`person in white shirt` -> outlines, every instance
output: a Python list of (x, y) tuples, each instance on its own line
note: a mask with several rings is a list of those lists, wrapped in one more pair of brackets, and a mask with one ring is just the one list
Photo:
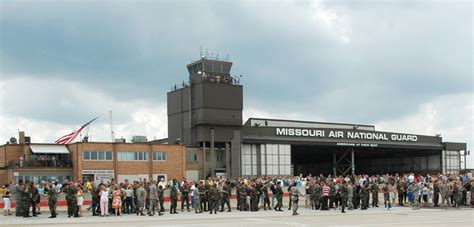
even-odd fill
[(195, 204), (194, 203), (195, 190), (196, 186), (195, 188), (195, 184), (192, 180), (191, 183), (190, 193), (191, 199), (191, 208), (195, 209), (194, 208)]
[(160, 185), (161, 187), (162, 185), (162, 189), (165, 190), (166, 190), (167, 186), (167, 184), (164, 178), (161, 178), (160, 182), (158, 184), (158, 189)]
[(100, 198), (100, 203), (101, 215), (102, 217), (107, 216), (109, 216), (108, 211), (109, 210), (108, 207), (109, 202), (108, 195), (108, 188), (103, 185), (104, 184), (100, 185), (100, 190), (99, 194)]
[(415, 178), (413, 173), (411, 173), (408, 177), (408, 179), (409, 183), (414, 182), (414, 178)]

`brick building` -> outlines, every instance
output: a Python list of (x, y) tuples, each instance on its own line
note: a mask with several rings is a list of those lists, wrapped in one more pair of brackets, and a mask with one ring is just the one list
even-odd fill
[(94, 181), (106, 181), (116, 178), (120, 183), (127, 179), (132, 181), (141, 178), (154, 179), (165, 178), (166, 180), (174, 178), (180, 179), (186, 174), (185, 147), (181, 145), (155, 144), (149, 143), (118, 143), (96, 142), (78, 142), (68, 145), (46, 144), (7, 144), (0, 146), (0, 183), (6, 183), (12, 180), (31, 180), (37, 182), (51, 180), (63, 181), (64, 179), (81, 180), (90, 179)]

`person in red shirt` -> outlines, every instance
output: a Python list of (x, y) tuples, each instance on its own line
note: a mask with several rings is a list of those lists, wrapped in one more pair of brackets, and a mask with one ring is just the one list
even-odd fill
[(322, 202), (321, 210), (328, 210), (328, 201), (330, 190), (330, 188), (327, 182), (325, 182), (323, 188), (322, 187), (322, 192), (321, 194), (323, 199)]

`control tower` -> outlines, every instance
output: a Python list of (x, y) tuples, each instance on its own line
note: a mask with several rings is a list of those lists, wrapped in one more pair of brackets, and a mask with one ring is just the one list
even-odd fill
[[(236, 130), (240, 130), (242, 126), (243, 89), (238, 78), (231, 76), (230, 72), (232, 67), (232, 62), (205, 58), (204, 57), (199, 60), (187, 65), (189, 76), (189, 82), (174, 87), (167, 95), (168, 133), (168, 143), (173, 144), (179, 143), (188, 146), (210, 148), (210, 165), (212, 167), (214, 158), (220, 159), (224, 163), (223, 157), (230, 158), (228, 153), (230, 144)], [(225, 149), (227, 155), (221, 155), (214, 153), (215, 149)]]

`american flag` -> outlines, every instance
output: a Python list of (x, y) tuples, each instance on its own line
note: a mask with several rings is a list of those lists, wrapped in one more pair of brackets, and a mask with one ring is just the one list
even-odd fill
[(96, 117), (80, 127), (80, 128), (76, 130), (69, 134), (65, 135), (61, 137), (54, 142), (57, 144), (68, 144), (76, 138), (81, 132), (81, 131), (91, 123), (97, 119), (97, 117)]

